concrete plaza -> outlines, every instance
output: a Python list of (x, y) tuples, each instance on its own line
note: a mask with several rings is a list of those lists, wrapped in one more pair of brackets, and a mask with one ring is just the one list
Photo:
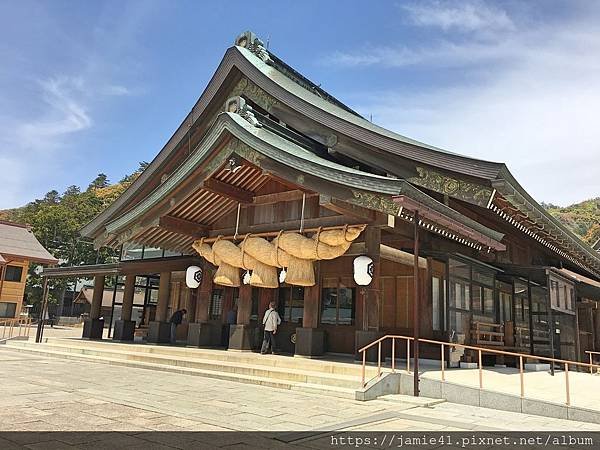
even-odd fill
[[(125, 433), (129, 447), (162, 448), (192, 446), (190, 440), (198, 440), (193, 448), (212, 448), (245, 443), (247, 448), (257, 447), (274, 448), (282, 446), (281, 442), (260, 434), (246, 435), (225, 433), (221, 443), (215, 444), (215, 435), (188, 435), (185, 443), (179, 442), (175, 434), (139, 434), (151, 431), (281, 431), (312, 431), (311, 437), (296, 444), (301, 447), (312, 448), (310, 443), (319, 438), (319, 431), (404, 431), (543, 430), (600, 431), (600, 425), (506, 412), (448, 403), (423, 406), (401, 397), (393, 401), (380, 400), (363, 402), (200, 377), (81, 361), (57, 359), (15, 352), (0, 345), (0, 431), (119, 431)], [(90, 448), (92, 440), (101, 448), (108, 444), (100, 444), (99, 439), (117, 439), (116, 434), (89, 435), (89, 442), (71, 442), (75, 446)], [(0, 448), (11, 448), (9, 442), (0, 442)], [(51, 448), (47, 442), (38, 448)], [(210, 436), (211, 442), (202, 442)], [(149, 440), (156, 443), (149, 447)]]

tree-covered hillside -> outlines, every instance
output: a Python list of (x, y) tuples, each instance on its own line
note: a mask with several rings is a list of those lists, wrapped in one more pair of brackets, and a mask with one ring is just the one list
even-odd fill
[(590, 244), (594, 244), (600, 237), (600, 197), (588, 200), (566, 207), (559, 207), (550, 204), (544, 205), (549, 212), (558, 219), (570, 229)]
[[(40, 199), (36, 199), (23, 207), (0, 211), (0, 219), (30, 225), (36, 237), (59, 261), (59, 266), (67, 266), (87, 264), (104, 263), (114, 258), (115, 252), (111, 249), (94, 250), (92, 243), (82, 240), (78, 233), (80, 229), (116, 199), (139, 175), (148, 164), (143, 161), (135, 172), (126, 176), (117, 183), (111, 184), (105, 174), (99, 174), (84, 190), (74, 185), (68, 187), (62, 194), (53, 189)], [(30, 267), (27, 289), (28, 303), (35, 304), (39, 299), (40, 279)], [(61, 297), (66, 283), (56, 280), (52, 284), (51, 298), (55, 301)]]

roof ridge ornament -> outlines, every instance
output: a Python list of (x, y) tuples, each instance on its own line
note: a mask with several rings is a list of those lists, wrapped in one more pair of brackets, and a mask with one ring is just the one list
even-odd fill
[(253, 108), (247, 104), (245, 99), (240, 96), (236, 96), (228, 99), (225, 104), (224, 112), (234, 113), (239, 115), (248, 122), (255, 127), (259, 128), (263, 126), (254, 115)]
[(245, 31), (239, 35), (235, 40), (235, 45), (245, 48), (260, 58), (263, 62), (268, 63), (272, 62), (270, 55), (263, 42), (253, 32), (249, 31)]

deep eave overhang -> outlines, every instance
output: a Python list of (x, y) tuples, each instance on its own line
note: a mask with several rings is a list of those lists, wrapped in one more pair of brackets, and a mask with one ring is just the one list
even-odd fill
[(196, 121), (205, 119), (202, 114), (212, 101), (221, 86), (232, 70), (236, 69), (263, 90), (301, 114), (339, 133), (346, 135), (363, 143), (424, 164), (459, 171), (466, 175), (489, 179), (493, 179), (503, 164), (489, 162), (447, 152), (432, 146), (415, 141), (377, 126), (368, 121), (325, 100), (302, 87), (273, 67), (265, 63), (249, 51), (243, 48), (234, 46), (228, 49), (224, 57), (203, 93), (183, 122), (149, 166), (115, 202), (79, 231), (83, 237), (93, 237), (101, 225), (121, 210), (149, 179), (156, 175), (169, 156)]
[[(293, 170), (300, 174), (309, 174), (328, 183), (338, 184), (351, 191), (355, 197), (347, 200), (364, 206), (364, 196), (373, 195), (376, 201), (367, 204), (375, 209), (389, 214), (400, 215), (402, 208), (390, 199), (394, 196), (410, 197), (437, 216), (427, 218), (441, 220), (444, 227), (452, 222), (452, 227), (459, 222), (462, 226), (453, 228), (458, 236), (443, 235), (460, 241), (459, 236), (496, 250), (505, 250), (504, 245), (498, 242), (503, 238), (503, 234), (490, 229), (466, 217), (422, 192), (404, 180), (376, 175), (349, 168), (322, 158), (286, 139), (264, 128), (253, 126), (237, 114), (222, 113), (188, 159), (162, 184), (153, 192), (121, 216), (106, 224), (104, 236), (109, 239), (142, 222), (153, 223), (152, 212), (158, 205), (163, 204), (172, 192), (183, 183), (191, 180), (192, 175), (209, 157), (215, 171), (219, 164), (213, 160), (223, 161), (229, 157), (231, 153), (235, 153), (254, 164), (263, 165), (262, 159), (269, 160)], [(235, 143), (219, 156), (214, 155), (215, 147), (226, 141)], [(410, 220), (406, 215), (400, 217)]]

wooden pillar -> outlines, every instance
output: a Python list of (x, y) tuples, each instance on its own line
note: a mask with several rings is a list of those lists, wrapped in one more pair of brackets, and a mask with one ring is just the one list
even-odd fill
[(125, 284), (122, 304), (121, 315), (121, 320), (126, 321), (131, 321), (135, 287), (135, 282), (136, 276), (131, 274), (126, 276), (125, 280)]
[(171, 272), (161, 272), (159, 285), (158, 300), (156, 308), (156, 312), (155, 321), (149, 323), (149, 326), (147, 338), (148, 343), (170, 343), (170, 324), (167, 317), (171, 290)]
[[(380, 321), (379, 315), (381, 290), (380, 279), (380, 259), (381, 229), (368, 225), (364, 233), (366, 255), (370, 257), (373, 261), (373, 277), (371, 283), (367, 286), (359, 286), (357, 289), (358, 294), (357, 299), (357, 311), (355, 339), (355, 358), (362, 361), (362, 354), (357, 353), (359, 349), (369, 344), (380, 337), (379, 331)], [(366, 359), (369, 361), (377, 361), (378, 355), (377, 345), (367, 351)]]
[(250, 323), (251, 312), (252, 306), (252, 285), (242, 285), (239, 289), (239, 296), (237, 312), (237, 325), (246, 325)]
[(197, 323), (206, 323), (209, 319), (209, 312), (210, 298), (212, 294), (213, 284), (213, 273), (207, 270), (204, 274), (201, 284), (196, 293), (196, 313), (195, 315)]
[(94, 285), (92, 301), (90, 312), (90, 319), (99, 319), (101, 314), (102, 301), (103, 297), (105, 281), (105, 276), (101, 275), (94, 276)]
[(318, 328), (319, 306), (319, 301), (320, 287), (318, 283), (314, 286), (306, 287), (304, 289), (304, 302), (303, 321), (302, 326), (305, 328)]
[(197, 305), (198, 297), (198, 289), (187, 288), (187, 291), (185, 295), (186, 299), (186, 308), (188, 312), (187, 314), (188, 320), (191, 323), (195, 322), (196, 318)]
[(380, 319), (379, 317), (381, 288), (380, 283), (380, 258), (381, 228), (368, 227), (365, 231), (365, 246), (367, 255), (373, 260), (374, 269), (372, 282), (366, 287), (364, 297), (365, 305), (363, 306), (365, 313), (363, 320), (363, 331), (378, 331), (380, 327)]
[(90, 339), (102, 339), (104, 324), (104, 320), (100, 319), (105, 280), (105, 276), (101, 275), (96, 275), (94, 278), (94, 287), (90, 312), (90, 317), (84, 321), (82, 337)]
[(131, 321), (132, 315), (132, 311), (134, 299), (135, 285), (136, 276), (133, 274), (128, 274), (125, 279), (125, 283), (121, 313), (121, 319), (116, 321), (115, 320), (113, 339), (116, 341), (133, 341), (135, 333), (135, 321)]
[(171, 274), (170, 272), (160, 272), (160, 278), (158, 300), (156, 310), (156, 321), (161, 322), (167, 322), (167, 317), (169, 301)]
[(190, 318), (190, 323), (188, 329), (187, 344), (194, 347), (218, 346), (221, 342), (221, 324), (209, 323), (209, 308), (213, 285), (213, 271), (205, 266), (205, 271), (199, 288), (191, 290), (191, 294), (193, 307), (188, 310), (188, 314)]

